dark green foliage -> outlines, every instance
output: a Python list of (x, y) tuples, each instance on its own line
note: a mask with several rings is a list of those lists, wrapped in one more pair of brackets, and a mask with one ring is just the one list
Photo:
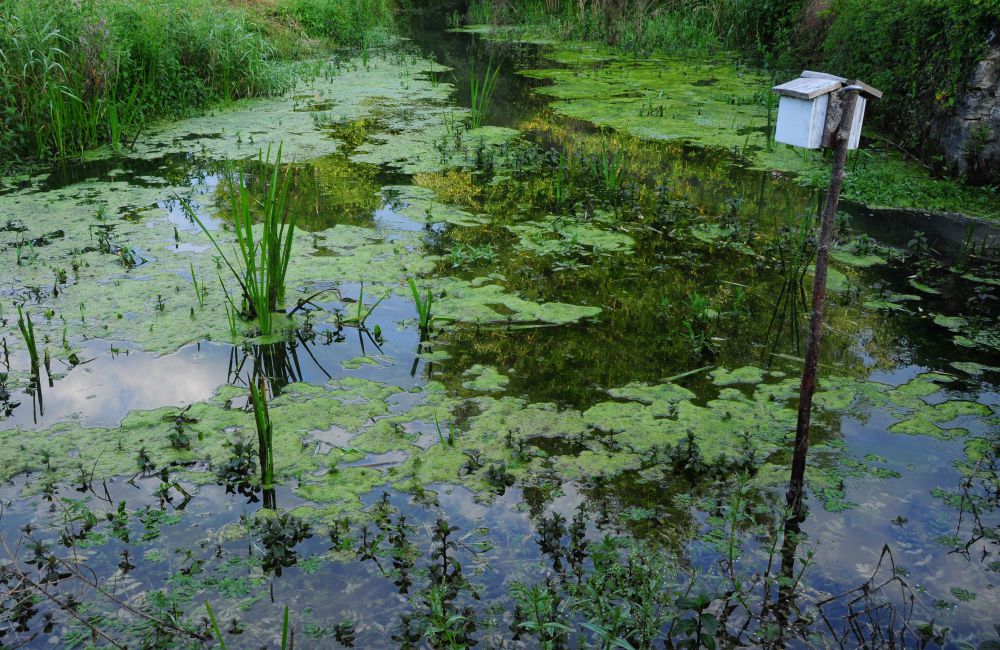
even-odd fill
[(664, 0), (651, 2), (647, 0), (620, 0), (600, 1), (554, 0), (511, 3), (500, 0), (474, 0), (470, 5), (469, 17), (474, 22), (544, 25), (564, 38), (604, 41), (637, 53), (648, 53), (654, 50), (673, 52), (704, 51), (725, 47), (767, 51), (773, 44), (786, 41), (803, 4), (803, 0)]
[(291, 567), (297, 562), (298, 556), (294, 548), (299, 543), (312, 536), (309, 525), (290, 513), (283, 513), (273, 517), (269, 517), (259, 524), (258, 531), (261, 546), (264, 550), (262, 565), (265, 573), (272, 573), (276, 576), (281, 576), (283, 568)]
[(254, 501), (258, 500), (255, 491), (252, 478), (257, 472), (258, 468), (256, 459), (257, 451), (248, 442), (237, 440), (232, 443), (232, 450), (229, 459), (216, 470), (217, 481), (225, 487), (227, 493), (238, 493)]
[(393, 25), (393, 3), (389, 0), (287, 0), (280, 8), (281, 12), (291, 17), (301, 25), (309, 35), (330, 38), (339, 44), (367, 46), (372, 43), (385, 43)]
[(838, 0), (832, 4), (830, 26), (821, 53), (821, 63), (828, 69), (837, 73), (862, 79), (884, 91), (885, 95), (871, 115), (876, 125), (902, 139), (902, 144), (918, 151), (928, 133), (932, 116), (953, 107), (963, 89), (971, 67), (985, 51), (986, 39), (992, 23), (1000, 19), (1000, 3), (995, 0), (972, 2), (965, 0)]
[(56, 0), (3, 0), (0, 9), (0, 158), (66, 157), (103, 144), (124, 145), (132, 141), (144, 123), (153, 118), (176, 115), (216, 100), (269, 94), (285, 88), (289, 79), (271, 63), (273, 46), (245, 14), (224, 4), (179, 0), (151, 3), (116, 0), (83, 0), (75, 3)]

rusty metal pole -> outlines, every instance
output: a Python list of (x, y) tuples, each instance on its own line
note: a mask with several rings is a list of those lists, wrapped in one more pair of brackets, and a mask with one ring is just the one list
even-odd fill
[(805, 468), (809, 446), (809, 430), (812, 401), (816, 386), (816, 378), (824, 314), (829, 253), (835, 227), (835, 216), (844, 180), (849, 138), (858, 96), (859, 86), (849, 86), (840, 91), (838, 106), (833, 106), (832, 97), (830, 109), (839, 113), (839, 121), (833, 116), (835, 127), (826, 129), (835, 152), (825, 207), (821, 219), (821, 227), (815, 266), (812, 309), (805, 362), (801, 381), (795, 442), (787, 501), (792, 517), (801, 518)]

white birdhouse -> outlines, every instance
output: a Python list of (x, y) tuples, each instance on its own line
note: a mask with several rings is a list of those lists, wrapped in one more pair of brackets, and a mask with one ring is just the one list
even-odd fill
[(772, 89), (780, 98), (775, 135), (776, 141), (803, 148), (816, 149), (828, 145), (831, 128), (835, 129), (836, 125), (827, 124), (827, 114), (832, 100), (836, 101), (840, 90), (849, 84), (860, 88), (848, 142), (848, 149), (858, 149), (867, 99), (881, 97), (881, 92), (863, 83), (819, 72), (805, 71), (799, 78), (777, 86)]

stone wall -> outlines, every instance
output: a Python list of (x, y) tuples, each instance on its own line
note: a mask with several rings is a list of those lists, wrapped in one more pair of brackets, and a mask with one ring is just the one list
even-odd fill
[(971, 181), (986, 183), (1000, 183), (1000, 29), (991, 32), (988, 53), (975, 67), (966, 90), (950, 111), (937, 119), (934, 124), (933, 132), (948, 163), (959, 174), (967, 175)]

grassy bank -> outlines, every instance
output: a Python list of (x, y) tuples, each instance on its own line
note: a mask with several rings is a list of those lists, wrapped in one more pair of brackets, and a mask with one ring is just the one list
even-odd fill
[(788, 72), (808, 66), (866, 80), (885, 91), (885, 97), (868, 116), (868, 123), (929, 163), (937, 163), (929, 132), (933, 117), (953, 106), (972, 67), (985, 50), (987, 34), (1000, 23), (1000, 0), (703, 0), (529, 0), (517, 4), (499, 0), (471, 0), (468, 18), (471, 23), (527, 26), (531, 31), (564, 40), (597, 40), (633, 53), (705, 53), (723, 49), (736, 50), (755, 56), (765, 67)]
[(355, 45), (369, 38), (385, 37), (393, 25), (390, 0), (282, 0), (245, 3), (195, 0), (0, 0), (0, 160), (10, 165), (25, 160), (72, 156), (99, 145), (127, 143), (149, 120), (183, 114), (219, 101), (273, 94), (288, 88), (294, 76), (280, 60), (303, 52), (298, 42), (313, 37), (338, 45)]
[(765, 52), (792, 29), (797, 7), (803, 0), (589, 0), (528, 0), (516, 4), (502, 0), (471, 0), (468, 17), (471, 23), (520, 25), (542, 30), (562, 39), (603, 41), (634, 53), (708, 51), (724, 48), (754, 49)]

